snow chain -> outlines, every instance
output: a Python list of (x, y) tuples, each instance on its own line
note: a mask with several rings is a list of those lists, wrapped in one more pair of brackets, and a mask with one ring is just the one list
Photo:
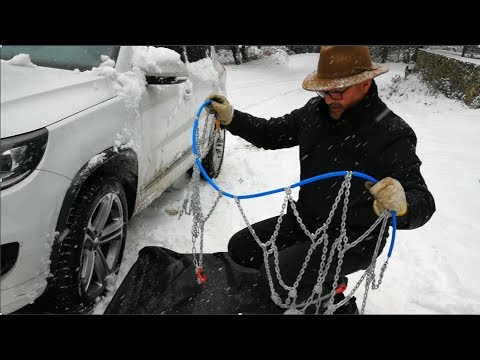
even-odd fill
[[(263, 252), (264, 262), (272, 299), (279, 307), (286, 309), (285, 313), (296, 314), (304, 314), (309, 306), (315, 306), (315, 314), (332, 314), (340, 307), (349, 301), (362, 282), (366, 280), (364, 294), (360, 313), (364, 314), (369, 288), (378, 289), (381, 283), (388, 263), (388, 259), (383, 265), (377, 283), (375, 283), (375, 266), (382, 238), (390, 215), (389, 211), (384, 211), (366, 232), (350, 244), (346, 232), (347, 213), (352, 175), (350, 170), (344, 178), (328, 217), (324, 224), (313, 233), (307, 229), (301, 218), (293, 200), (290, 187), (284, 188), (286, 193), (274, 232), (268, 241), (264, 243), (260, 240), (249, 222), (237, 196), (233, 197), (251, 234)], [(311, 239), (311, 244), (295, 282), (291, 285), (286, 285), (281, 276), (278, 251), (275, 242), (278, 236), (283, 218), (288, 204), (292, 207), (295, 218), (307, 237)], [(193, 214), (192, 235), (192, 246), (193, 262), (198, 283), (205, 284), (207, 279), (202, 266), (204, 228), (206, 222), (212, 214), (223, 195), (220, 189), (216, 198), (205, 218), (202, 211), (200, 196), (200, 171), (198, 166), (194, 166), (192, 176), (179, 217), (184, 213), (189, 215)], [(344, 256), (346, 251), (363, 241), (380, 223), (382, 223), (371, 263), (352, 290), (342, 301), (334, 305), (334, 296), (340, 275)], [(323, 247), (320, 265), (316, 282), (309, 297), (303, 302), (297, 304), (298, 293), (297, 289), (304, 274), (313, 253), (323, 242)], [(205, 157), (213, 141), (215, 128), (214, 121), (206, 121), (200, 139), (197, 131), (197, 142), (199, 146), (199, 155), (200, 161)], [(343, 201), (340, 234), (334, 241), (328, 252), (329, 237), (327, 231), (343, 195), (345, 196)], [(336, 251), (339, 251), (332, 289), (322, 297), (324, 282)], [(280, 286), (287, 291), (288, 297), (283, 301), (275, 289), (268, 259), (273, 254), (274, 260), (274, 271)], [(207, 147), (203, 147), (208, 132), (210, 140)], [(199, 241), (199, 252), (195, 245)]]

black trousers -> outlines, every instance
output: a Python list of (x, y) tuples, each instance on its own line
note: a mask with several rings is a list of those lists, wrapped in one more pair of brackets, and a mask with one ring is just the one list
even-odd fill
[[(308, 251), (311, 245), (311, 241), (300, 227), (294, 215), (287, 213), (283, 217), (276, 243), (279, 253), (279, 266), (282, 279), (289, 286), (293, 285), (299, 273)], [(260, 270), (263, 280), (268, 281), (265, 270), (263, 251), (254, 239), (247, 227), (233, 235), (228, 244), (228, 250), (231, 258), (239, 265)], [(365, 269), (370, 265), (378, 236), (378, 232), (374, 232), (356, 246), (348, 250), (344, 256), (340, 274), (342, 276)], [(309, 287), (310, 291), (316, 283), (323, 250), (323, 242), (314, 251), (300, 283), (299, 289)], [(262, 243), (267, 242), (273, 234), (278, 217), (276, 216), (251, 225)], [(335, 274), (338, 261), (338, 249), (336, 251), (324, 282), (332, 282)], [(272, 253), (269, 258), (269, 265), (275, 287), (280, 294), (284, 294), (283, 289), (278, 284), (274, 266), (274, 257)], [(329, 246), (339, 235), (339, 231), (335, 232), (335, 227), (331, 225), (334, 229), (332, 233), (329, 232)], [(350, 241), (355, 241), (363, 232), (350, 235), (347, 229), (347, 235)], [(379, 255), (385, 244), (385, 236), (382, 242)], [(311, 232), (317, 230), (307, 225), (307, 229)], [(330, 245), (325, 258), (328, 260)]]

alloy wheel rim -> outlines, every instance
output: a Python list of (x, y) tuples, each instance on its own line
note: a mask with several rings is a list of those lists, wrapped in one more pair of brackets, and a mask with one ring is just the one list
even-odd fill
[(107, 277), (118, 270), (118, 261), (124, 237), (124, 219), (122, 202), (116, 194), (112, 193), (108, 193), (100, 199), (89, 219), (84, 238), (80, 263), (81, 292), (91, 298), (95, 298), (101, 294), (107, 287)]

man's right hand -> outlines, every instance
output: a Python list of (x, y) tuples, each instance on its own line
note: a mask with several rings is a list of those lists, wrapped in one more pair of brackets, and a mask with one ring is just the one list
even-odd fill
[(212, 100), (212, 103), (208, 107), (209, 112), (213, 113), (217, 115), (216, 119), (224, 126), (229, 125), (231, 122), (233, 117), (234, 109), (229, 102), (225, 96), (218, 94), (210, 94), (205, 100)]

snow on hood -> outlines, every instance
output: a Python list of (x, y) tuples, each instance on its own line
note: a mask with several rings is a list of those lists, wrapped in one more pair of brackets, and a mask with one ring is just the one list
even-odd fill
[(87, 108), (116, 96), (120, 97), (124, 102), (127, 108), (138, 114), (138, 108), (142, 97), (146, 90), (146, 83), (145, 74), (158, 74), (166, 77), (184, 74), (199, 79), (201, 83), (211, 83), (214, 89), (218, 87), (218, 76), (211, 59), (203, 59), (185, 66), (178, 53), (170, 49), (159, 47), (133, 46), (132, 70), (120, 73), (115, 68), (115, 62), (107, 56), (103, 55), (101, 65), (90, 70), (81, 72), (77, 70), (73, 71), (37, 66), (31, 62), (28, 54), (20, 54), (8, 61), (2, 60), (1, 77), (2, 137), (8, 137), (35, 130), (52, 124)]
[[(2, 132), (2, 138), (13, 136), (45, 127), (92, 106), (102, 102), (115, 96), (108, 85), (107, 79), (90, 73), (69, 71), (67, 70), (28, 65), (30, 61), (28, 55), (24, 57), (15, 57), (8, 61), (2, 61), (0, 78), (1, 84), (0, 98), (1, 104)], [(16, 58), (13, 63), (22, 65), (12, 65), (12, 61)]]
[(38, 129), (52, 124), (65, 118), (116, 96), (124, 100), (126, 107), (136, 111), (146, 87), (145, 75), (137, 67), (132, 71), (120, 73), (114, 68), (115, 62), (107, 56), (102, 56), (102, 64), (97, 68), (83, 72), (37, 66), (30, 61), (29, 54), (20, 54), (8, 61), (2, 60), (1, 73), (1, 95), (2, 137), (9, 137)]
[(32, 63), (29, 55), (27, 54), (22, 53), (15, 56), (9, 60), (8, 61), (2, 60), (2, 64), (4, 62), (7, 64), (19, 66), (32, 67), (34, 67), (38, 66)]
[(131, 71), (120, 73), (114, 67), (116, 63), (107, 56), (102, 56), (103, 63), (97, 68), (95, 67), (90, 70), (83, 73), (90, 73), (97, 76), (104, 76), (110, 79), (114, 90), (117, 95), (124, 100), (126, 107), (134, 111), (138, 109), (142, 96), (146, 90), (146, 83), (145, 76), (142, 72), (135, 68)]

